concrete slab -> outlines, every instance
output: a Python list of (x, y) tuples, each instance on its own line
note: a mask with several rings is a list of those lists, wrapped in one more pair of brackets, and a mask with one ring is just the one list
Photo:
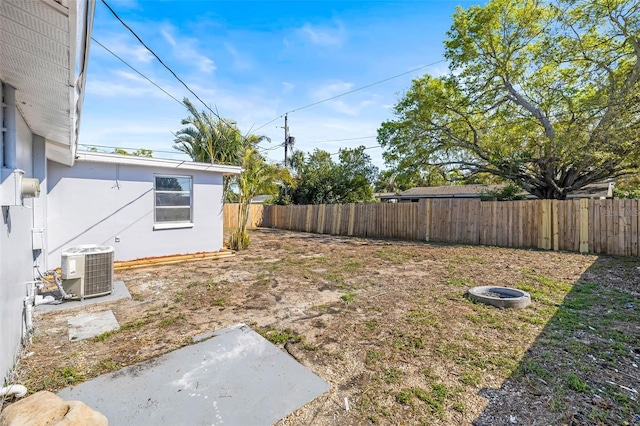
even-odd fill
[(151, 360), (124, 368), (73, 387), (61, 390), (57, 395), (68, 400), (79, 400), (104, 414), (112, 425), (261, 425), (270, 425), (329, 390), (329, 385), (320, 378), (244, 324), (239, 324), (216, 332), (214, 337), (180, 349)]
[[(45, 312), (76, 308), (101, 303), (111, 302), (122, 299), (131, 298), (131, 296), (123, 281), (114, 281), (114, 288), (111, 294), (107, 295), (84, 299), (83, 301), (77, 300), (67, 300), (59, 304), (51, 304), (39, 305), (35, 307), (35, 312)], [(50, 295), (57, 299), (61, 297), (59, 291), (50, 292), (42, 293), (43, 296)]]
[(106, 332), (119, 329), (120, 327), (112, 311), (109, 310), (100, 312), (80, 315), (75, 316), (68, 319), (69, 331), (69, 341), (78, 341), (94, 337)]

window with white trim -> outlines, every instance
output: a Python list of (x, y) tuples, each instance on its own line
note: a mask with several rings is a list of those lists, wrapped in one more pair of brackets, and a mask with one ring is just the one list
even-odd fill
[(192, 178), (189, 176), (178, 176), (156, 175), (154, 188), (155, 194), (154, 219), (156, 224), (177, 224), (192, 223), (192, 209), (193, 203)]

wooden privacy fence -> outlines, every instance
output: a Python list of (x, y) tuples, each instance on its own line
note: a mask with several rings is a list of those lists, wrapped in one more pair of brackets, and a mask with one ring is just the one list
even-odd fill
[(383, 203), (328, 205), (254, 206), (255, 210), (253, 226), (260, 226), (308, 232), (351, 236), (501, 246), (505, 247), (550, 249), (632, 256), (640, 256), (640, 205), (638, 200), (622, 200), (618, 199), (598, 200), (589, 199), (571, 200), (480, 201), (475, 199), (426, 199), (416, 203)]
[[(223, 222), (225, 228), (238, 227), (238, 203), (226, 203), (223, 208)], [(262, 226), (263, 204), (253, 204), (250, 206), (249, 217), (247, 227), (252, 228)]]

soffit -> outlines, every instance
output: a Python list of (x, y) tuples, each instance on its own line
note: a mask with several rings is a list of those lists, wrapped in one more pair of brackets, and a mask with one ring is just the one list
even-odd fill
[(75, 78), (75, 21), (69, 17), (68, 2), (60, 2), (37, 0), (1, 0), (0, 5), (0, 80), (16, 88), (16, 101), (18, 108), (33, 133), (44, 137), (56, 147), (52, 150), (53, 160), (66, 163), (72, 162), (75, 140), (75, 96), (74, 92)]

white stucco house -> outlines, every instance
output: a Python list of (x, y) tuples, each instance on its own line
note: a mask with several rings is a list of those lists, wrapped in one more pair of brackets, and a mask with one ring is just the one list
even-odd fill
[(2, 131), (0, 142), (0, 206), (0, 379), (7, 380), (26, 333), (30, 289), (40, 272), (59, 267), (62, 250), (81, 244), (96, 244), (114, 246), (116, 260), (129, 260), (147, 257), (220, 250), (222, 246), (222, 176), (240, 173), (238, 167), (77, 151), (79, 129), (95, 1), (91, 0), (0, 0), (0, 127)]

